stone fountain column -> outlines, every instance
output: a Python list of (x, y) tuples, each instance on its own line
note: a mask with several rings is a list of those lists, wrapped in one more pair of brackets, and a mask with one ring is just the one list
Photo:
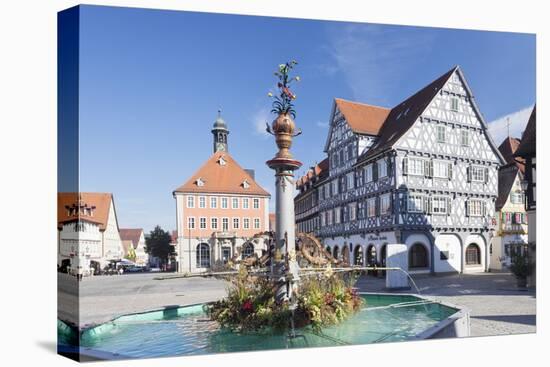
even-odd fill
[(295, 241), (294, 186), (294, 171), (300, 167), (302, 163), (294, 159), (289, 150), (292, 143), (292, 139), (295, 135), (295, 124), (290, 114), (279, 114), (270, 127), (279, 150), (273, 159), (265, 162), (271, 169), (275, 170), (276, 206), (275, 251), (271, 269), (272, 275), (278, 284), (276, 295), (276, 301), (280, 303), (291, 298), (295, 285), (299, 278), (299, 267), (296, 260)]

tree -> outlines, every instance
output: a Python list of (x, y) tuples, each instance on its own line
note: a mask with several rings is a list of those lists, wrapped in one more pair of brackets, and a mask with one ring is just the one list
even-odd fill
[(169, 232), (165, 231), (159, 226), (157, 225), (149, 234), (146, 239), (145, 251), (152, 256), (160, 258), (163, 263), (166, 263), (168, 258), (174, 254), (174, 246), (170, 244), (171, 238)]

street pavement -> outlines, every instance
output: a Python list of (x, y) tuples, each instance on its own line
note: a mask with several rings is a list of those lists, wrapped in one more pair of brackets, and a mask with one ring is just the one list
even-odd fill
[[(59, 273), (58, 278), (59, 289), (58, 296), (58, 304), (59, 316), (62, 320), (85, 327), (105, 322), (123, 314), (143, 312), (168, 307), (180, 306), (217, 300), (225, 296), (228, 283), (220, 279), (199, 277), (155, 280), (159, 273), (131, 274), (85, 278), (78, 284), (74, 277)], [(536, 299), (534, 290), (523, 291), (517, 289), (515, 279), (512, 275), (505, 273), (481, 273), (440, 276), (418, 275), (413, 277), (422, 295), (459, 306), (468, 308), (471, 312), (471, 336), (478, 336), (527, 333), (536, 332)], [(377, 278), (370, 276), (362, 276), (357, 283), (358, 290), (366, 292), (386, 292), (384, 278)], [(391, 293), (417, 293), (413, 287), (411, 290)], [(74, 312), (79, 304), (79, 313)]]

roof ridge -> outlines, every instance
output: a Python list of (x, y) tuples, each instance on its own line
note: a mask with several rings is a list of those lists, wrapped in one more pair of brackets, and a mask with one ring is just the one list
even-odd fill
[(370, 107), (382, 109), (386, 110), (390, 110), (392, 109), (391, 107), (387, 107), (381, 106), (376, 105), (363, 102), (356, 101), (338, 97), (334, 97), (334, 100), (343, 101), (349, 103), (357, 104)]

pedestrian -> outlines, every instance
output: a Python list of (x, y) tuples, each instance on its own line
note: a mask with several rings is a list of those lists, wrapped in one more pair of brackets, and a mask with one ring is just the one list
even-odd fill
[(77, 269), (77, 280), (80, 281), (82, 280), (83, 273), (83, 269), (82, 266), (78, 266)]
[(123, 267), (120, 267), (119, 271), (119, 275), (123, 275), (124, 270)]

